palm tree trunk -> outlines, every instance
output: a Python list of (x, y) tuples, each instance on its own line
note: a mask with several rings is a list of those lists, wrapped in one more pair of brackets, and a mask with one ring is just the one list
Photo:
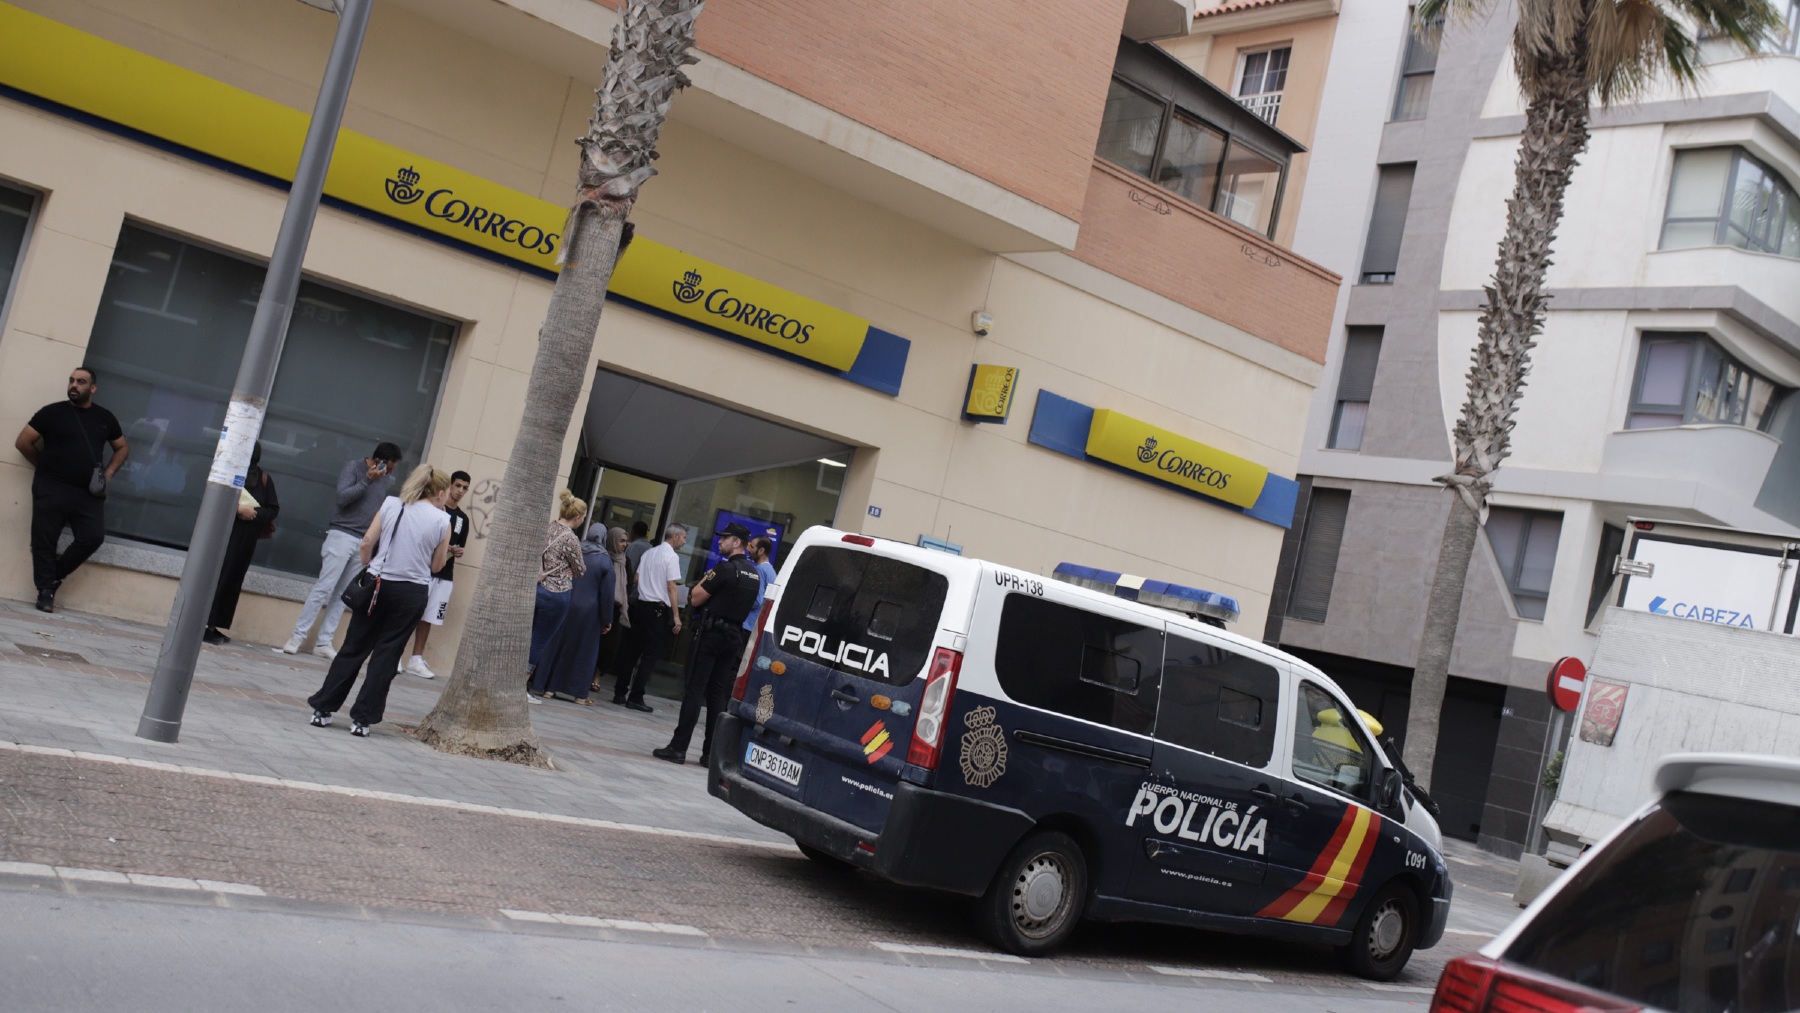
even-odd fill
[(544, 764), (528, 715), (524, 682), (538, 575), (553, 503), (560, 453), (580, 395), (612, 272), (630, 234), (628, 219), (641, 185), (654, 174), (655, 144), (675, 93), (688, 83), (680, 67), (693, 61), (694, 24), (702, 6), (701, 0), (629, 0), (621, 6), (604, 77), (583, 147), (577, 199), (565, 228), (564, 261), (540, 332), (520, 427), (500, 487), (484, 560), (456, 665), (437, 705), (418, 728), (418, 738), (443, 751)]
[(1500, 243), (1495, 273), (1488, 287), (1462, 411), (1454, 430), (1455, 471), (1441, 478), (1452, 496), (1413, 676), (1405, 742), (1405, 763), (1428, 788), (1437, 748), (1438, 725), (1468, 566), (1493, 475), (1510, 452), (1510, 435), (1530, 364), (1530, 354), (1543, 327), (1547, 300), (1543, 284), (1569, 181), (1588, 139), (1589, 95), (1586, 40), (1577, 40), (1568, 53), (1540, 55), (1534, 63), (1535, 77), (1525, 85), (1532, 95), (1515, 165), (1515, 186), (1507, 205), (1507, 229)]

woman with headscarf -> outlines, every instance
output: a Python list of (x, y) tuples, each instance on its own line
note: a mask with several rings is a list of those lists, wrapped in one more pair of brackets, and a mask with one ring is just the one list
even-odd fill
[(627, 554), (628, 534), (624, 528), (615, 526), (607, 529), (606, 546), (613, 565), (615, 581), (611, 630), (603, 636), (597, 667), (590, 688), (594, 692), (600, 692), (602, 675), (611, 670), (621, 645), (630, 627), (628, 602), (627, 575), (629, 567)]
[(604, 542), (606, 528), (602, 523), (591, 524), (581, 547), (585, 571), (573, 582), (568, 612), (556, 637), (534, 675), (531, 688), (533, 692), (569, 700), (587, 706), (594, 704), (588, 697), (603, 635), (611, 628), (617, 586), (612, 558)]
[(272, 478), (260, 468), (261, 444), (256, 441), (238, 503), (203, 639), (206, 643), (218, 645), (229, 643), (229, 638), (220, 630), (232, 627), (243, 582), (259, 539), (272, 537), (279, 504)]

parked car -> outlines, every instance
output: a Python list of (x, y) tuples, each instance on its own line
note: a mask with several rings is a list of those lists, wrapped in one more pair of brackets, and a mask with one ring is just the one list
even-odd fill
[(1786, 1013), (1800, 1007), (1800, 760), (1785, 757), (1687, 753), (1666, 758), (1655, 777), (1657, 796), (1578, 860), (1507, 929), (1477, 952), (1446, 965), (1433, 998), (1432, 1013), (1560, 1013), (1654, 1009), (1680, 1013)]
[(1306, 662), (1222, 629), (1236, 602), (1209, 592), (1063, 563), (1056, 580), (987, 562), (820, 527), (804, 533), (769, 592), (727, 713), (716, 732), (708, 790), (760, 822), (793, 836), (809, 858), (863, 869), (887, 880), (976, 897), (979, 927), (1000, 948), (1025, 955), (1051, 952), (1083, 918), (1161, 922), (1335, 945), (1352, 971), (1386, 979), (1443, 936), (1451, 890), (1437, 825), (1339, 687)]

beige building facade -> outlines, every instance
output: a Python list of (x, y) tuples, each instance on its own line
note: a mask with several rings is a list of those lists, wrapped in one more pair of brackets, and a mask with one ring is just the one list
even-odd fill
[[(691, 574), (705, 565), (706, 537), (728, 513), (776, 527), (784, 543), (815, 522), (913, 542), (926, 538), (1039, 573), (1065, 560), (1195, 585), (1239, 598), (1242, 630), (1261, 629), (1292, 504), (1307, 407), (1318, 382), (1338, 278), (1286, 250), (1287, 211), (1252, 229), (1096, 155), (1096, 138), (1120, 127), (1107, 89), (1145, 36), (1186, 30), (1179, 4), (1063, 3), (1079, 38), (1058, 44), (1062, 108), (1022, 125), (1043, 53), (1013, 52), (975, 81), (931, 72), (961, 45), (993, 55), (1018, 26), (946, 3), (897, 46), (850, 31), (879, 5), (798, 4), (770, 19), (751, 4), (716, 0), (702, 16), (701, 58), (663, 136), (659, 169), (633, 215), (641, 239), (677, 262), (672, 310), (616, 282), (564, 448), (569, 483), (606, 521), (688, 525)], [(245, 137), (276, 132), (256, 109), (309, 110), (334, 26), (332, 16), (290, 0), (23, 0), (0, 4), (0, 19), (86, 53), (129, 53), (147, 69), (0, 69), (0, 428), (15, 433), (40, 406), (60, 400), (68, 369), (91, 361), (133, 447), (107, 504), (108, 542), (58, 593), (61, 607), (164, 622), (285, 190)], [(554, 241), (614, 14), (585, 0), (377, 0), (339, 147), (346, 174), (357, 151), (393, 152), (372, 185), (330, 181), (261, 442), (284, 505), (275, 535), (259, 547), (231, 635), (279, 644), (315, 574), (336, 469), (390, 439), (415, 461), (471, 472), (473, 536), (432, 664), (451, 664), (482, 555), (487, 513), (519, 424), (536, 339), (554, 282), (541, 247)], [(714, 324), (727, 272), (788, 305), (867, 323), (851, 368), (834, 367)], [(1100, 408), (1194, 446), (1215, 471), (1268, 472), (1247, 494), (1202, 496), (1178, 476), (1141, 474), (1083, 436)], [(9, 453), (0, 473), (0, 594), (28, 597), (32, 470)], [(971, 421), (972, 376), (978, 364), (1011, 369), (1005, 420)], [(455, 171), (494, 202), (485, 224), (467, 217), (432, 177)], [(179, 116), (151, 84), (180, 79), (213, 106)], [(1264, 124), (1223, 123), (1220, 130), (1292, 159)], [(880, 80), (834, 88), (825, 56)], [(144, 73), (143, 89), (83, 87), (85, 77)], [(916, 81), (915, 102), (892, 100)]]

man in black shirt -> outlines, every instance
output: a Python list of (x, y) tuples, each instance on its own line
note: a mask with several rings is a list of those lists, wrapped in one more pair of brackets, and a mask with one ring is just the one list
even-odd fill
[[(96, 373), (85, 365), (70, 372), (66, 401), (47, 405), (34, 414), (15, 440), (16, 449), (35, 467), (30, 541), (38, 610), (51, 613), (59, 584), (95, 551), (104, 540), (103, 504), (107, 485), (126, 460), (130, 451), (116, 416), (92, 402), (98, 385)], [(73, 543), (59, 556), (55, 546), (65, 526), (73, 532)], [(103, 445), (112, 447), (111, 460), (103, 460)]]
[(426, 610), (416, 629), (412, 654), (403, 668), (410, 674), (427, 679), (435, 678), (435, 673), (426, 665), (423, 654), (432, 626), (441, 626), (445, 619), (452, 590), (454, 564), (464, 553), (469, 534), (469, 517), (457, 507), (470, 488), (471, 477), (466, 471), (453, 471), (446, 507), (450, 520), (450, 527), (448, 556), (442, 568), (431, 575)]
[(678, 724), (669, 745), (652, 751), (655, 757), (679, 764), (683, 763), (703, 703), (707, 714), (700, 763), (709, 764), (713, 729), (743, 653), (747, 634), (743, 627), (761, 587), (761, 577), (743, 550), (751, 532), (734, 521), (719, 532), (718, 552), (727, 558), (705, 575), (690, 593), (690, 604), (702, 611), (695, 616), (696, 643), (687, 674)]

